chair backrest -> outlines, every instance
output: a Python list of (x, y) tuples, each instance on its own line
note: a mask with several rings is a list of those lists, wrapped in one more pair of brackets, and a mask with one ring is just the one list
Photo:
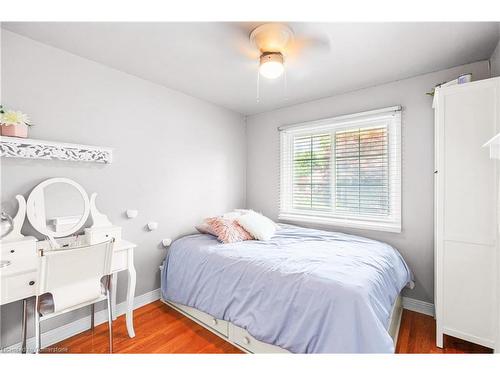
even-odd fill
[(47, 293), (52, 294), (54, 305), (54, 312), (58, 312), (83, 303), (94, 300), (100, 297), (104, 294), (101, 283), (103, 277), (111, 274), (111, 265), (113, 245), (113, 240), (83, 247), (46, 251), (40, 258), (40, 264), (38, 280), (38, 296)]

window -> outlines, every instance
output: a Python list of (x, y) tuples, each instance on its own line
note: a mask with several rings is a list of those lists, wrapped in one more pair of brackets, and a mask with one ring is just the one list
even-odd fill
[(400, 107), (393, 107), (384, 109), (284, 127), (280, 128), (281, 132), (281, 162), (280, 219), (291, 221), (308, 222), (397, 232), (401, 232), (401, 145), (400, 138), (401, 126)]

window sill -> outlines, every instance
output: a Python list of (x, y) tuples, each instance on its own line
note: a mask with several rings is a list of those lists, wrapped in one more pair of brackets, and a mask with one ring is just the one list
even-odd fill
[(401, 227), (400, 223), (386, 222), (378, 222), (362, 220), (345, 219), (326, 217), (315, 216), (292, 213), (280, 213), (277, 219), (285, 221), (300, 223), (310, 223), (357, 229), (371, 230), (397, 233), (401, 233)]

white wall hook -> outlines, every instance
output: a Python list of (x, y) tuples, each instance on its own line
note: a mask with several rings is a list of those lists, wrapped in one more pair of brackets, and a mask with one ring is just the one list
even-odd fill
[(171, 245), (172, 241), (170, 238), (167, 238), (162, 240), (162, 245), (165, 247), (167, 247)]
[(126, 216), (130, 219), (137, 217), (138, 213), (138, 210), (132, 209), (127, 209), (126, 212)]
[(151, 231), (153, 231), (157, 229), (158, 227), (158, 223), (156, 222), (149, 222), (147, 225), (148, 229)]

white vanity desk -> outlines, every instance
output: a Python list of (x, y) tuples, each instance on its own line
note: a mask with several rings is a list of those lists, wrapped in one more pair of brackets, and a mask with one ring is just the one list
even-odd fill
[[(52, 231), (45, 228), (52, 219), (46, 219), (45, 212), (47, 204), (34, 203), (31, 198), (36, 192), (36, 187), (28, 199), (28, 218), (33, 227), (47, 236), (48, 240), (38, 241), (32, 236), (23, 236), (20, 232), (23, 223), (26, 210), (26, 204), (23, 197), (18, 195), (19, 208), (16, 216), (13, 220), (13, 230), (1, 240), (1, 255), (0, 260), (4, 263), (0, 270), (0, 305), (22, 300), (23, 306), (22, 349), (26, 349), (27, 300), (36, 295), (39, 263), (39, 252), (51, 250), (56, 251), (63, 251), (73, 246), (82, 246), (106, 241), (111, 237), (115, 238), (112, 260), (112, 288), (111, 292), (113, 308), (113, 319), (116, 319), (116, 300), (117, 272), (128, 271), (128, 281), (126, 297), (126, 323), (128, 334), (131, 338), (135, 336), (133, 325), (133, 308), (136, 280), (136, 273), (134, 265), (134, 249), (136, 245), (128, 241), (121, 239), (121, 228), (111, 224), (105, 215), (100, 214), (95, 206), (95, 194), (92, 195), (90, 201), (83, 194), (83, 215), (77, 217), (79, 223), (70, 223), (69, 229), (63, 225), (54, 226), (55, 229), (64, 229), (60, 232), (65, 234), (69, 231), (76, 231), (80, 229), (80, 222), (86, 223), (89, 212), (94, 224), (89, 228), (85, 228), (84, 234), (77, 236), (69, 236), (55, 239), (53, 235), (57, 230)], [(51, 183), (62, 183), (69, 184), (84, 192), (80, 185), (68, 179), (50, 179), (39, 185), (52, 181)], [(33, 207), (38, 205), (37, 209), (43, 209), (43, 214), (33, 212)], [(44, 228), (37, 225), (37, 219), (39, 223), (43, 222)], [(59, 193), (57, 200), (62, 198)]]

